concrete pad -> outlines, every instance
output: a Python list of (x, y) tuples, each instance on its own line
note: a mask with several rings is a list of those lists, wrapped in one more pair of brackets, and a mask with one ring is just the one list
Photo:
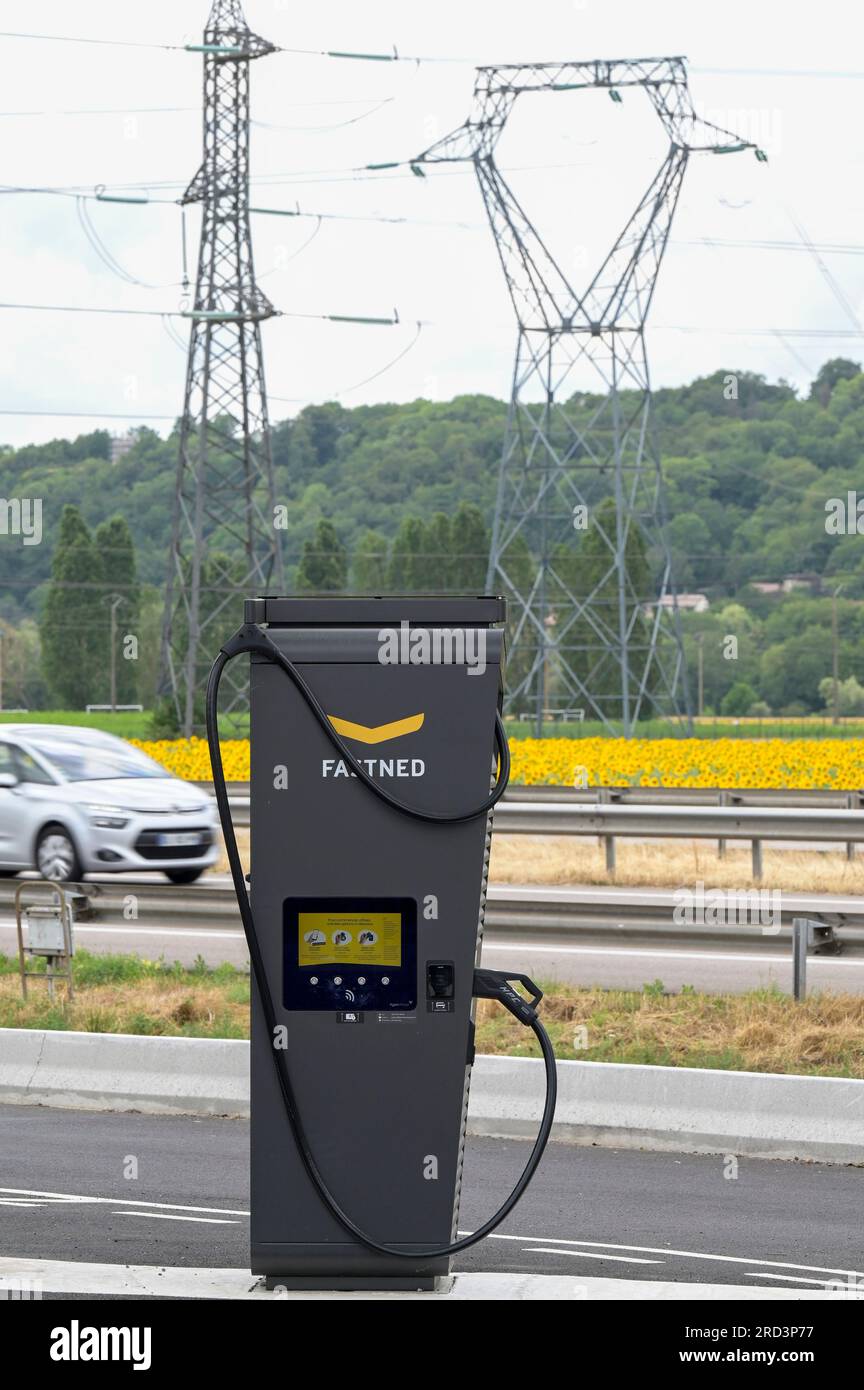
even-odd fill
[(759, 1287), (735, 1285), (537, 1275), (481, 1273), (455, 1275), (441, 1291), (432, 1293), (390, 1292), (267, 1291), (259, 1280), (244, 1270), (109, 1264), (0, 1257), (0, 1289), (9, 1298), (35, 1299), (44, 1293), (192, 1299), (196, 1298), (267, 1301), (380, 1300), (440, 1302), (449, 1301), (739, 1301), (836, 1301), (838, 1297), (864, 1298), (864, 1293), (841, 1295), (826, 1289)]

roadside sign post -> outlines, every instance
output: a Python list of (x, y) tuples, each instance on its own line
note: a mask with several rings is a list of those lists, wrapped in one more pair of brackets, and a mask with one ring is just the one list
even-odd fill
[[(73, 999), (72, 959), (74, 952), (73, 917), (72, 904), (62, 885), (41, 880), (36, 884), (24, 881), (16, 888), (15, 899), (16, 924), (22, 997), (27, 1000), (27, 978), (46, 978), (49, 998), (54, 1001), (56, 978), (66, 979), (67, 1000)], [(23, 905), (23, 896), (26, 892), (47, 887), (51, 893), (51, 900)], [(27, 970), (26, 965), (28, 957), (46, 957), (46, 971)]]

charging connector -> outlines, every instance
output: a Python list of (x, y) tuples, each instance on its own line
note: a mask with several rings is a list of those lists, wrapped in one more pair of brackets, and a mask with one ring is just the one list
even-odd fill
[[(479, 969), (475, 969), (474, 975), (473, 996), (479, 998), (487, 998), (497, 1000), (523, 1024), (530, 1027), (538, 1021), (537, 1008), (544, 994), (525, 974)], [(532, 996), (530, 1002), (515, 990), (510, 982), (515, 980), (522, 984)]]

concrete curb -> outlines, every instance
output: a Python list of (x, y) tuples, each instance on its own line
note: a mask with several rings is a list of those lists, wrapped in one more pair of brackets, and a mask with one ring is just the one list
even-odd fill
[(248, 1115), (249, 1106), (249, 1045), (245, 1041), (173, 1038), (0, 1028), (0, 1101), (100, 1110), (133, 1110), (165, 1114)]
[[(864, 1080), (589, 1062), (558, 1062), (559, 1091), (554, 1138), (574, 1143), (683, 1152), (716, 1152), (771, 1158), (815, 1160), (841, 1164), (864, 1164)], [(542, 1062), (534, 1060), (483, 1055), (472, 1082), (469, 1124), (472, 1133), (494, 1136), (534, 1135), (543, 1085)]]
[[(713, 1152), (864, 1165), (864, 1081), (604, 1063), (565, 1061), (558, 1063), (559, 1097), (554, 1138), (563, 1142), (686, 1152)], [(246, 1116), (249, 1108), (249, 1046), (244, 1041), (147, 1037), (29, 1030), (0, 1029), (0, 1102), (153, 1113)], [(481, 1055), (473, 1071), (469, 1111), (469, 1133), (501, 1137), (530, 1137), (535, 1133), (543, 1095), (543, 1066), (539, 1060)]]

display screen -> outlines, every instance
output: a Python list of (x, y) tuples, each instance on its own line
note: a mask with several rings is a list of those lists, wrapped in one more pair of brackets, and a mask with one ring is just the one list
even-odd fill
[(298, 966), (313, 966), (321, 964), (385, 966), (396, 969), (402, 965), (402, 913), (392, 911), (359, 911), (330, 910), (326, 911), (299, 911), (297, 915), (298, 943)]
[(340, 1021), (361, 1021), (367, 1015), (413, 1011), (417, 1004), (417, 902), (410, 897), (356, 896), (285, 898), (283, 906), (283, 1003), (289, 1011), (328, 1011), (339, 1015)]

